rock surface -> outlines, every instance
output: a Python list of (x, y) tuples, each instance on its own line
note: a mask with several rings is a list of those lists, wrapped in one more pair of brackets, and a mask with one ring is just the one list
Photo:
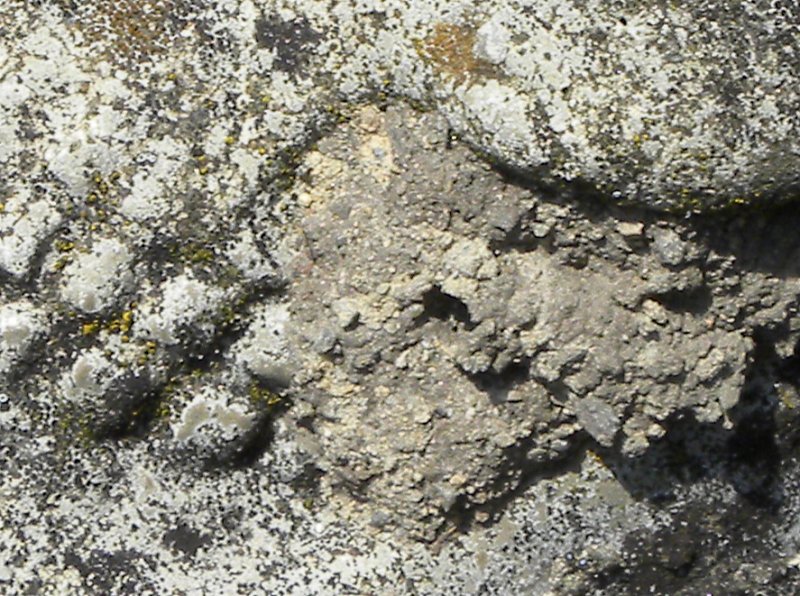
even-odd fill
[[(704, 590), (798, 592), (797, 435), (800, 268), (799, 209), (681, 217), (598, 201), (596, 191), (653, 207), (706, 207), (762, 194), (789, 199), (797, 167), (795, 70), (797, 7), (755, 1), (713, 12), (716, 3), (606, 3), (577, 9), (570, 3), (381, 2), (378, 7), (346, 2), (12, 2), (0, 9), (0, 165), (0, 465), (0, 587), (8, 593), (495, 593), (550, 594), (698, 593)], [(733, 47), (740, 61), (716, 73)], [(496, 170), (474, 148), (503, 162)]]
[[(3, 110), (1, 162), (19, 165), (34, 179), (46, 173), (75, 197), (88, 191), (83, 171), (131, 170), (125, 214), (134, 218), (168, 215), (159, 200), (187, 168), (208, 171), (223, 195), (231, 183), (251, 193), (266, 169), (257, 151), (264, 149), (271, 157), (304, 148), (322, 125), (336, 119), (344, 103), (398, 95), (444, 112), (453, 130), (478, 149), (540, 184), (668, 209), (692, 210), (790, 198), (798, 191), (800, 39), (800, 8), (793, 2), (749, 0), (729, 5), (709, 0), (674, 3), (647, 1), (541, 1), (387, 0), (380, 2), (285, 0), (280, 2), (159, 0), (144, 6), (132, 1), (80, 3), (58, 0), (31, 4), (13, 0), (4, 9)], [(34, 221), (51, 221), (38, 210)], [(200, 155), (208, 162), (191, 164)]]

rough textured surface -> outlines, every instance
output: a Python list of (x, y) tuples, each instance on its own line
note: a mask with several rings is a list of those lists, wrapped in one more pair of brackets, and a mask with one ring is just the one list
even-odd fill
[[(710, 36), (653, 73), (706, 82), (731, 44), (754, 44), (724, 77), (751, 76), (736, 98), (777, 102), (786, 122), (795, 117), (795, 87), (778, 82), (766, 94), (770, 51), (786, 51), (782, 73), (792, 80), (797, 8), (751, 3), (711, 13), (712, 3), (653, 9), (643, 2), (573, 11), (569, 3), (525, 5), (463, 3), (174, 2), (10, 3), (0, 10), (0, 166), (0, 504), (0, 585), (9, 593), (529, 593), (533, 594), (698, 593), (704, 590), (798, 592), (797, 445), (800, 217), (796, 207), (701, 217), (670, 216), (596, 200), (629, 175), (622, 198), (641, 199), (650, 207), (717, 203), (712, 194), (766, 191), (758, 175), (769, 158), (775, 191), (794, 185), (794, 125), (759, 124), (745, 109), (723, 110), (722, 131), (749, 139), (747, 146), (727, 145), (706, 128), (699, 138), (720, 150), (698, 161), (668, 153), (692, 137), (687, 128), (659, 129), (648, 167), (630, 168), (645, 153), (625, 153), (626, 120), (654, 94), (641, 67), (666, 52), (680, 27)], [(569, 94), (576, 117), (601, 127), (602, 141), (565, 145), (573, 130), (553, 125), (547, 75), (576, 74)], [(723, 91), (685, 83), (670, 98), (669, 117), (693, 119)], [(635, 15), (648, 9), (661, 15), (663, 33), (629, 70), (601, 64), (605, 47), (624, 58), (656, 25)], [(517, 30), (537, 31), (542, 22), (572, 66), (546, 71), (554, 55)], [(583, 90), (602, 83), (618, 111), (603, 118)], [(745, 25), (773, 28), (773, 46), (733, 32)], [(514, 73), (527, 44), (537, 77)], [(555, 156), (532, 177), (536, 152)], [(574, 57), (589, 42), (599, 44), (583, 63)], [(554, 189), (556, 177), (590, 183)], [(502, 158), (494, 167), (472, 149)], [(729, 15), (725, 36), (711, 25)], [(603, 175), (588, 168), (608, 159)]]
[[(699, 265), (705, 256), (668, 223), (642, 226), (638, 237), (623, 237), (612, 220), (585, 227), (586, 245), (575, 247), (579, 217), (567, 207), (550, 205), (493, 177), (463, 149), (436, 154), (434, 148), (447, 142), (444, 121), (431, 115), (418, 120), (410, 110), (389, 108), (384, 114), (369, 108), (358, 114), (352, 127), (325, 139), (300, 167), (301, 185), (289, 200), (301, 206), (290, 218), (300, 228), (285, 241), (297, 247), (289, 296), (294, 350), (303, 357), (300, 398), (312, 402), (322, 419), (316, 426), (323, 452), (348, 479), (393, 512), (402, 524), (417, 530), (418, 520), (429, 520), (433, 530), (457, 500), (472, 504), (497, 498), (517, 482), (519, 470), (507, 470), (504, 460), (521, 457), (533, 466), (561, 458), (583, 431), (608, 448), (618, 442), (624, 454), (638, 455), (665, 432), (662, 424), (677, 411), (690, 413), (701, 423), (716, 423), (738, 402), (752, 345), (747, 332), (712, 297), (726, 290), (706, 281)], [(411, 144), (414, 130), (430, 131), (427, 151)], [(492, 205), (502, 205), (499, 222)]]
[[(81, 3), (52, 0), (36, 4), (11, 1), (0, 16), (4, 22), (3, 87), (2, 162), (21, 165), (31, 176), (46, 172), (76, 197), (88, 191), (81, 170), (130, 169), (131, 198), (125, 202), (125, 214), (133, 218), (167, 216), (152, 203), (187, 169), (208, 169), (213, 190), (222, 194), (237, 183), (250, 192), (264, 173), (253, 153), (263, 147), (273, 159), (279, 149), (302, 147), (322, 123), (334, 120), (343, 103), (396, 94), (432, 106), (445, 113), (455, 132), (501, 162), (519, 169), (539, 184), (593, 189), (594, 194), (661, 208), (695, 209), (790, 197), (798, 188), (799, 41), (800, 8), (793, 2), (750, 0), (729, 5), (706, 0), (678, 3), (630, 1), (467, 2), (463, 0), (388, 0), (380, 2), (286, 0), (278, 2), (157, 0), (142, 7), (134, 1)], [(46, 227), (51, 220), (39, 208), (30, 224)], [(202, 154), (208, 164), (190, 164)]]

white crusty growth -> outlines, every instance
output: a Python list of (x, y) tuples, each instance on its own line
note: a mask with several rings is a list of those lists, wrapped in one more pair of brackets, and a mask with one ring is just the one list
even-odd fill
[(62, 298), (76, 308), (88, 313), (94, 313), (111, 307), (116, 297), (133, 279), (131, 268), (132, 256), (125, 245), (114, 239), (105, 239), (96, 243), (91, 252), (79, 255), (65, 270), (64, 280), (61, 290)]

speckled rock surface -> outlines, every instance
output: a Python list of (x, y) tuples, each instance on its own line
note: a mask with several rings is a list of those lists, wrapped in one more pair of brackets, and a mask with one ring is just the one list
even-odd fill
[[(454, 131), (482, 151), (538, 183), (566, 189), (577, 186), (603, 196), (658, 208), (697, 209), (790, 197), (798, 189), (800, 38), (800, 8), (793, 2), (750, 0), (732, 5), (706, 0), (678, 3), (620, 1), (616, 2), (415, 0), (321, 2), (313, 0), (195, 2), (159, 0), (143, 6), (131, 1), (86, 3), (52, 0), (35, 4), (13, 1), (3, 8), (4, 49), (0, 57), (3, 80), (2, 162), (36, 161), (23, 170), (34, 176), (47, 173), (75, 196), (88, 191), (81, 170), (130, 169), (133, 197), (125, 203), (125, 213), (133, 218), (167, 216), (150, 203), (187, 169), (209, 169), (211, 186), (222, 195), (231, 184), (252, 190), (269, 170), (258, 157), (262, 148), (274, 159), (283, 150), (304, 147), (321, 124), (335, 119), (345, 103), (396, 94), (444, 112)], [(190, 161), (201, 154), (209, 160), (204, 166)]]
[[(789, 200), (794, 179), (794, 51), (797, 8), (755, 2), (713, 12), (712, 3), (653, 8), (642, 2), (573, 10), (572, 4), (458, 3), (174, 2), (11, 2), (0, 9), (0, 429), (0, 587), (7, 593), (531, 594), (752, 592), (795, 593), (799, 590), (797, 438), (800, 271), (797, 207), (689, 217), (598, 201), (598, 193), (657, 207), (702, 207), (762, 193)], [(718, 55), (751, 43), (736, 65), (717, 75)], [(742, 103), (714, 133), (723, 96)], [(749, 85), (729, 88), (708, 81), (736, 79), (747, 72)], [(643, 129), (625, 128), (646, 107)], [(737, 35), (745, 25), (774, 37)], [(753, 117), (773, 101), (772, 121)]]

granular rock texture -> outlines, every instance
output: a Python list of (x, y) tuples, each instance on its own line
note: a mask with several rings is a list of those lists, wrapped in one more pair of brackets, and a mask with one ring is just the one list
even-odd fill
[[(0, 586), (9, 593), (483, 593), (587, 594), (798, 589), (797, 458), (800, 262), (797, 206), (775, 207), (797, 184), (797, 7), (778, 3), (646, 3), (382, 2), (64, 2), (53, 0), (0, 7), (0, 328)], [(690, 211), (771, 198), (770, 208), (703, 216)], [(679, 207), (681, 215), (658, 214), (652, 208)]]
[[(569, 207), (544, 204), (533, 195), (485, 173), (486, 168), (464, 149), (434, 153), (448, 138), (445, 123), (436, 116), (415, 117), (411, 110), (389, 108), (385, 114), (369, 108), (356, 115), (353, 126), (324, 140), (300, 167), (300, 186), (290, 202), (299, 204), (289, 218), (299, 229), (286, 240), (296, 247), (289, 297), (293, 343), (302, 356), (301, 399), (312, 402), (320, 418), (316, 425), (323, 452), (344, 480), (395, 512), (402, 524), (418, 530), (422, 521), (435, 529), (456, 500), (478, 504), (495, 498), (519, 482), (520, 459), (531, 467), (561, 458), (584, 432), (606, 448), (618, 444), (624, 454), (638, 455), (665, 432), (664, 421), (680, 410), (707, 424), (719, 421), (738, 402), (753, 341), (731, 311), (732, 303), (714, 304), (714, 295), (726, 292), (705, 278), (707, 255), (682, 231), (665, 222), (626, 225), (607, 219), (584, 225)], [(427, 151), (409, 142), (415, 130), (428, 130)], [(795, 308), (792, 292), (783, 309)]]

